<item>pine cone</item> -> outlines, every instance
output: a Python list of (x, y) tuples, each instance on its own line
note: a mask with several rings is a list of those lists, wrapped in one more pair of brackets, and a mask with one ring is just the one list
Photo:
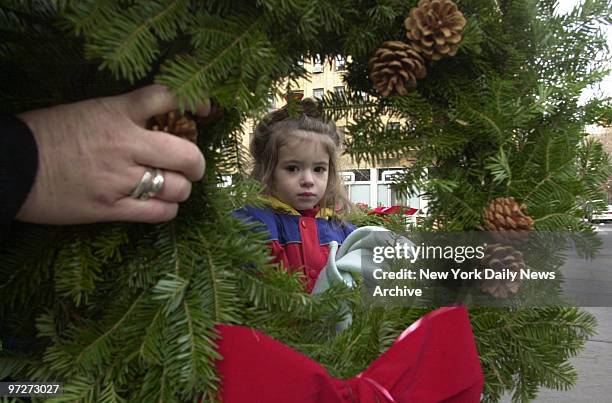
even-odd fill
[[(525, 268), (523, 254), (512, 247), (499, 244), (490, 244), (485, 247), (484, 252), (484, 256), (481, 261), (481, 268), (484, 278), (484, 270), (488, 269), (489, 278), (498, 276), (500, 278), (491, 278), (480, 280), (480, 289), (499, 299), (505, 299), (517, 293), (521, 284), (520, 271)], [(507, 275), (511, 272), (516, 273), (514, 281)], [(496, 276), (490, 276), (492, 269)]]
[(492, 236), (499, 242), (504, 242), (512, 244), (519, 244), (527, 240), (530, 231), (533, 227), (533, 219), (524, 213), (526, 206), (518, 204), (513, 197), (501, 197), (493, 200), (485, 210), (483, 216), (485, 230), (492, 232)]
[(197, 126), (195, 121), (190, 114), (182, 114), (176, 109), (165, 114), (157, 115), (150, 119), (147, 125), (148, 128), (152, 130), (162, 131), (170, 133), (186, 139), (194, 143), (197, 143)]
[(406, 35), (414, 49), (427, 59), (434, 60), (439, 60), (447, 56), (453, 56), (457, 53), (458, 45), (462, 38), (460, 34), (466, 23), (464, 16), (457, 8), (456, 4), (449, 0), (420, 0), (417, 7), (412, 8), (409, 16), (405, 19), (404, 24), (407, 31)]
[(406, 95), (410, 90), (415, 88), (417, 84), (417, 79), (421, 79), (425, 77), (427, 72), (425, 67), (423, 58), (417, 53), (407, 44), (400, 41), (386, 41), (376, 51), (374, 56), (369, 59), (370, 77), (376, 88), (382, 95), (386, 97), (396, 93), (400, 95)]

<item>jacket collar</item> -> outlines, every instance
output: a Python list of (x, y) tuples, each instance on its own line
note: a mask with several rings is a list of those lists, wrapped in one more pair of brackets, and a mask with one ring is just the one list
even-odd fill
[(265, 201), (272, 209), (291, 215), (297, 215), (309, 217), (324, 218), (329, 218), (333, 216), (333, 210), (329, 208), (325, 208), (315, 207), (314, 209), (306, 210), (301, 212), (295, 209), (289, 205), (276, 198), (272, 196), (266, 196)]

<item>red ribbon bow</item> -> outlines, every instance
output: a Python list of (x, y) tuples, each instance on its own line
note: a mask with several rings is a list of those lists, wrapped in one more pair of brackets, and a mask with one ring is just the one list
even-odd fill
[(347, 403), (351, 402), (360, 403), (415, 403), (419, 402), (470, 403), (480, 401), (483, 384), (483, 376), (467, 312), (464, 307), (446, 307), (429, 313), (421, 318), (401, 334), (392, 346), (359, 375), (349, 380), (341, 380), (333, 377), (317, 362), (260, 332), (246, 327), (222, 325), (218, 327), (220, 333), (219, 352), (224, 358), (216, 363), (222, 377), (221, 400), (225, 403)]

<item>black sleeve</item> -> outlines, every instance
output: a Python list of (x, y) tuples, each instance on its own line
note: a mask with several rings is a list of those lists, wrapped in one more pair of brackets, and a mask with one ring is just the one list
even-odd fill
[(38, 167), (38, 154), (37, 145), (32, 133), (26, 124), (16, 117), (8, 115), (0, 115), (0, 240), (4, 238), (12, 222), (33, 186)]

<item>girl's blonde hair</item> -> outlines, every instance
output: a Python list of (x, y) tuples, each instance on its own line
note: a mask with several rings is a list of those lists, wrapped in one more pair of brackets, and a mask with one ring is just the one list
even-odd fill
[(316, 102), (312, 99), (306, 97), (298, 106), (299, 117), (291, 117), (287, 106), (270, 113), (259, 123), (254, 132), (250, 145), (250, 152), (254, 160), (254, 165), (251, 176), (263, 184), (266, 194), (274, 194), (273, 174), (279, 159), (279, 149), (291, 139), (306, 140), (315, 139), (320, 141), (330, 158), (327, 188), (320, 202), (320, 208), (330, 208), (337, 212), (345, 212), (349, 210), (350, 204), (342, 181), (339, 174), (338, 162), (339, 158), (339, 148), (342, 140), (334, 122), (326, 122), (322, 120), (320, 110)]

